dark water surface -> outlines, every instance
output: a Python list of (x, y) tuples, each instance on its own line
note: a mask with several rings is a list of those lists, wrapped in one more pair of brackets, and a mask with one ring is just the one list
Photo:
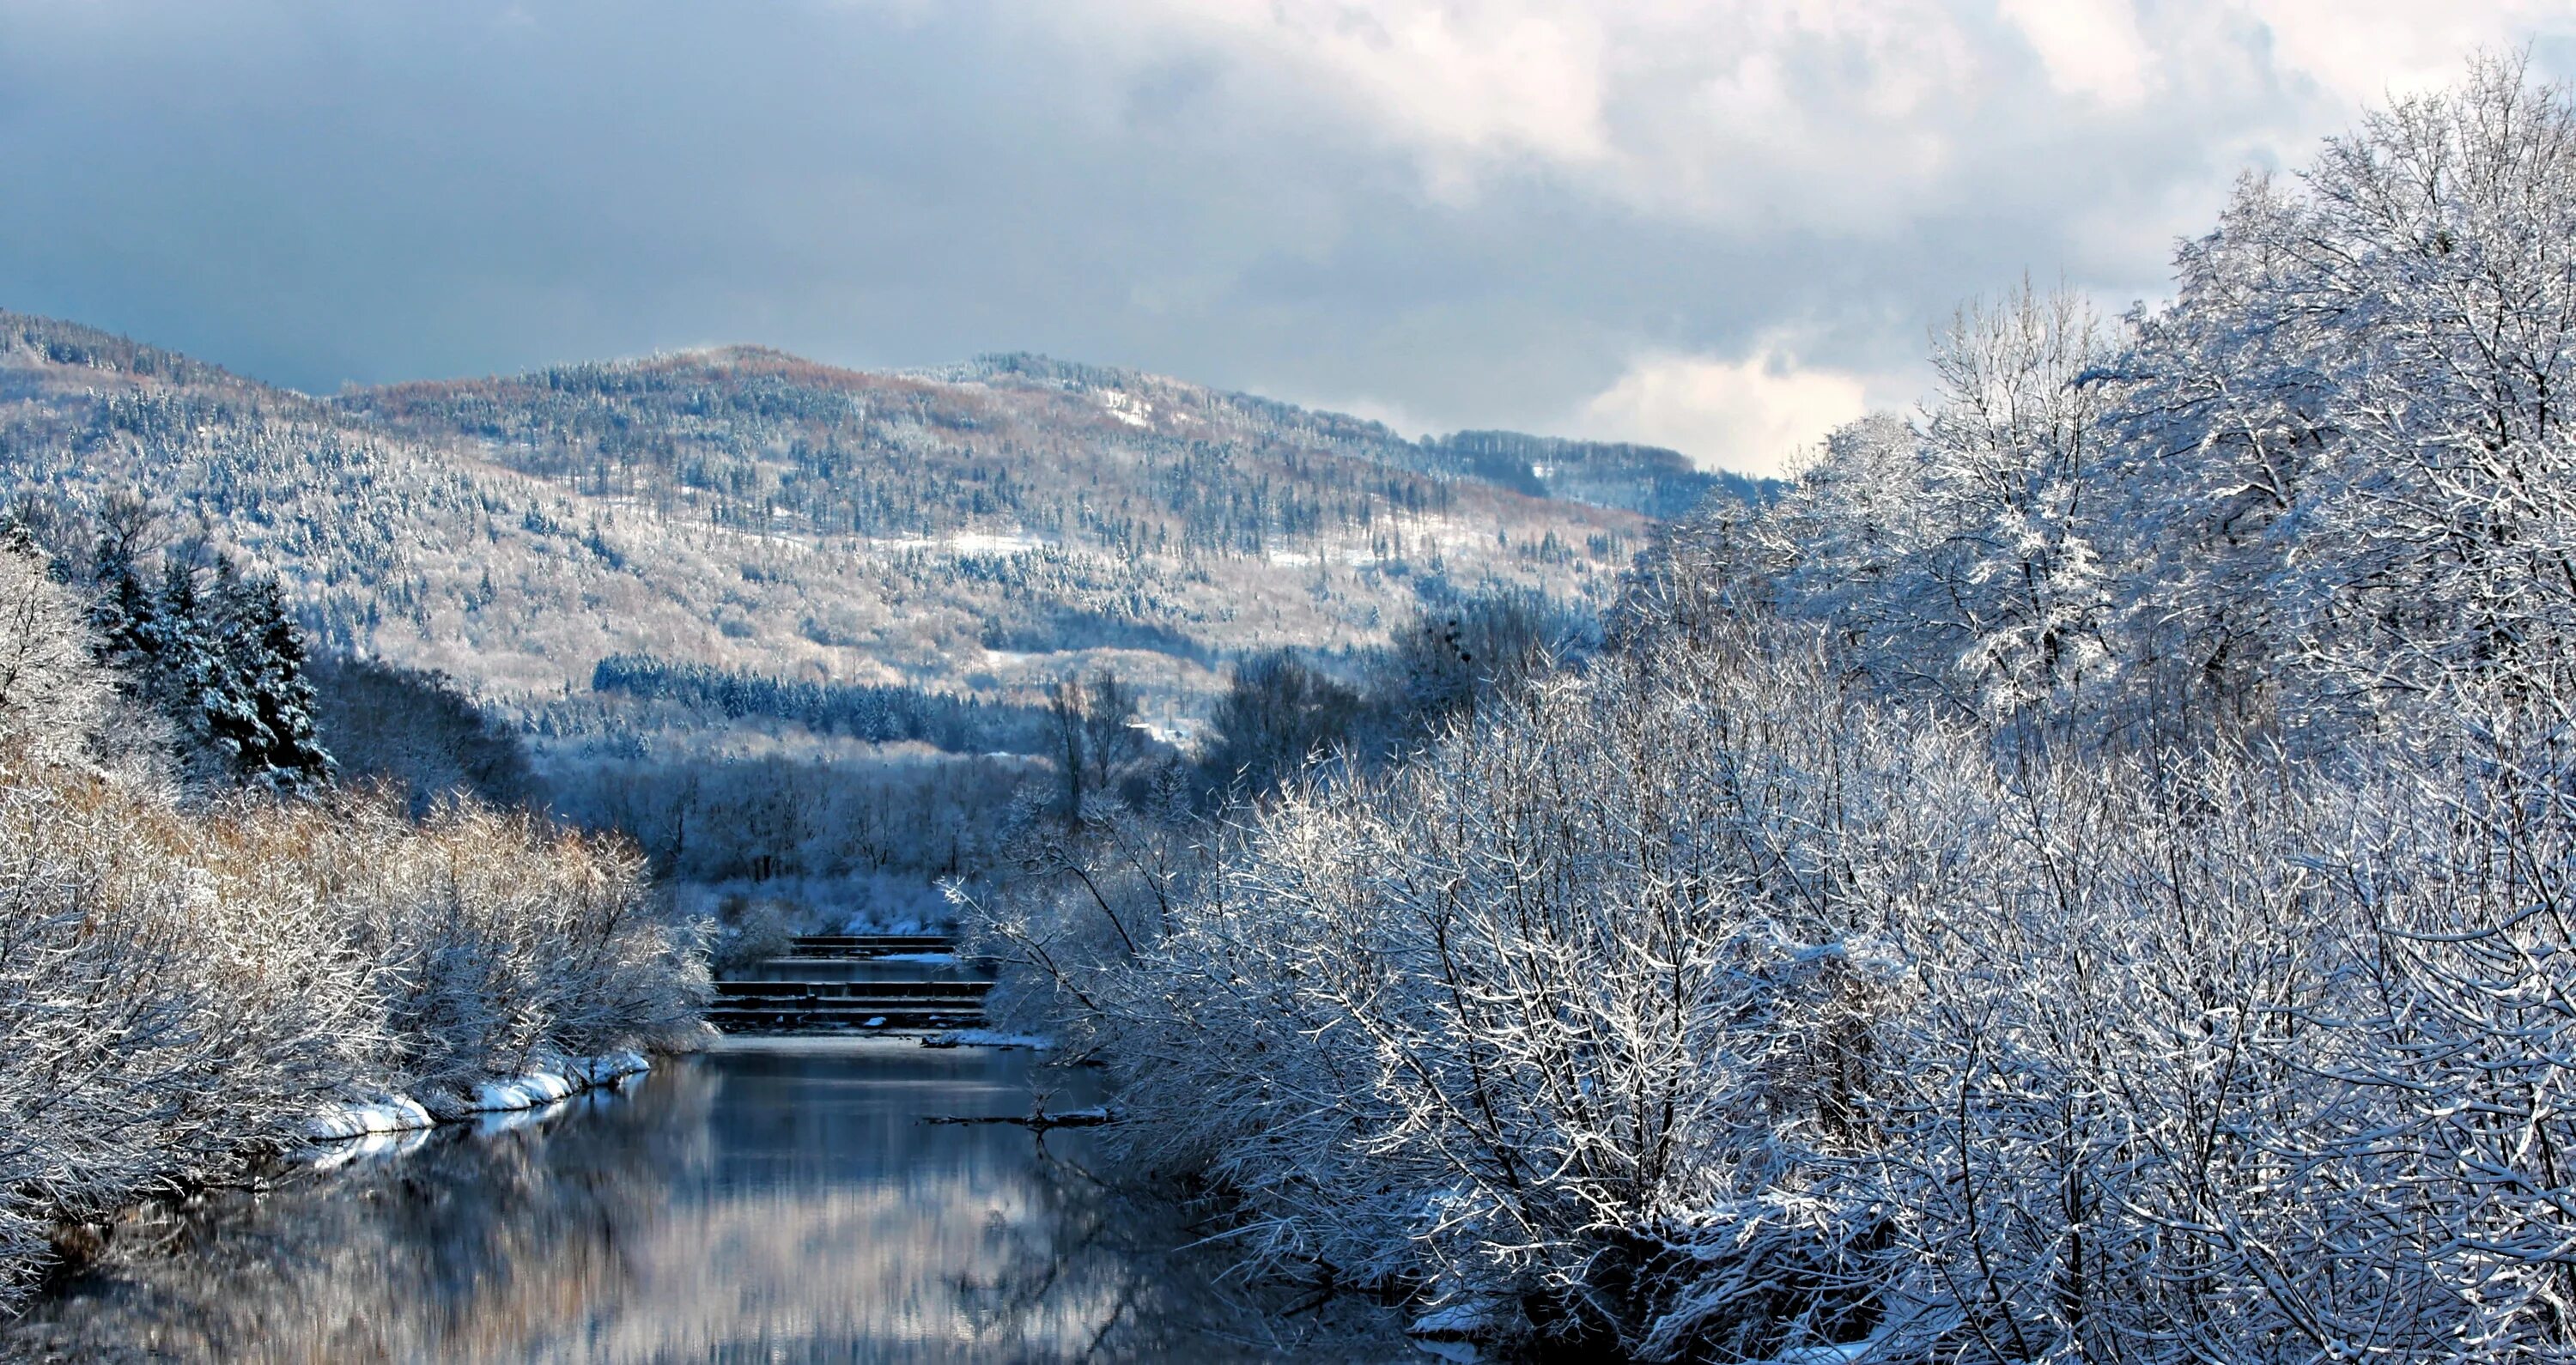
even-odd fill
[(525, 1121), (435, 1134), (407, 1151), (291, 1173), (264, 1194), (219, 1194), (182, 1213), (122, 1228), (105, 1264), (0, 1339), (0, 1353), (64, 1360), (280, 1361), (803, 1361), (1405, 1359), (1404, 1346), (1351, 1335), (1375, 1326), (1364, 1308), (1332, 1308), (1330, 1328), (1221, 1278), (1173, 1211), (1122, 1195), (1101, 1183), (1088, 1133), (923, 1122), (929, 1116), (1026, 1115), (1040, 1092), (1051, 1111), (1095, 1103), (1083, 1074), (1035, 1069), (1027, 1052), (928, 1049), (894, 1039), (756, 1041), (664, 1065), (621, 1090), (579, 1097)]

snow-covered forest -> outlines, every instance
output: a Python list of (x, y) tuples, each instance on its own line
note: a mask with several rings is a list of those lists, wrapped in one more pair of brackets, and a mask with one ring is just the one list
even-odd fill
[[(417, 806), (452, 784), (634, 834), (665, 878), (735, 882), (766, 898), (784, 881), (901, 878), (858, 908), (902, 917), (941, 906), (927, 878), (974, 869), (1003, 836), (1010, 793), (1055, 748), (1045, 698), (1063, 680), (1115, 674), (1165, 748), (1193, 733), (1239, 657), (1289, 648), (1343, 670), (1403, 622), (1491, 591), (1541, 591), (1591, 607), (1606, 605), (1649, 522), (1713, 488), (1756, 498), (1766, 486), (1699, 473), (1673, 451), (1483, 432), (1409, 441), (1378, 423), (1128, 371), (1009, 354), (921, 374), (862, 374), (748, 346), (554, 368), (519, 377), (413, 383), (312, 399), (74, 323), (0, 314), (0, 499), (40, 519), (59, 505), (86, 517), (152, 521), (209, 569), (218, 558), (279, 587), (283, 608), (313, 648), (326, 718), (440, 713), (442, 721), (371, 744), (366, 776), (397, 778)], [(459, 700), (517, 739), (462, 764), (440, 746), (478, 742)], [(84, 582), (102, 581), (94, 545), (37, 530)]]
[(0, 499), (34, 493), (95, 506), (142, 488), (173, 527), (281, 580), (290, 610), (319, 649), (448, 673), (482, 699), (525, 710), (589, 688), (602, 659), (630, 654), (817, 685), (899, 687), (1023, 704), (1055, 677), (1108, 665), (1174, 703), (1212, 693), (1231, 654), (1281, 646), (1363, 648), (1418, 603), (1503, 583), (1604, 603), (1648, 524), (1633, 508), (1670, 512), (1713, 486), (1754, 497), (1762, 487), (1698, 473), (1672, 451), (1477, 432), (1413, 442), (1379, 424), (1127, 371), (1007, 355), (923, 376), (852, 372), (750, 347), (557, 368), (514, 378), (410, 383), (316, 400), (65, 321), (0, 313)]
[[(704, 976), (694, 930), (648, 895), (643, 857), (623, 838), (576, 833), (465, 793), (507, 790), (514, 752), (435, 681), (371, 665), (335, 664), (319, 698), (275, 581), (138, 538), (143, 521), (111, 519), (78, 538), (94, 550), (86, 573), (43, 551), (23, 521), (0, 540), (0, 1040), (0, 1315), (13, 1308), (57, 1251), (79, 1254), (87, 1226), (140, 1199), (183, 1191), (298, 1143), (318, 1113), (393, 1096), (464, 1096), (488, 1078), (623, 1048), (684, 1045), (695, 1036)], [(346, 736), (350, 762), (336, 764), (323, 741)]]
[[(985, 939), (1017, 963), (1020, 1004), (1118, 1077), (1128, 1155), (1196, 1183), (1230, 1244), (1261, 1270), (1412, 1297), (1422, 1333), (1566, 1358), (1822, 1361), (2576, 1360), (2576, 953), (2576, 426), (2576, 98), (2496, 59), (2447, 93), (2395, 102), (2291, 175), (2246, 177), (2213, 230), (2179, 248), (2172, 301), (2115, 319), (2029, 283), (1963, 309), (1935, 341), (1936, 400), (1836, 431), (1775, 504), (1718, 501), (1667, 529), (1629, 577), (1597, 647), (1540, 648), (1556, 668), (1453, 647), (1477, 681), (1395, 751), (1344, 746), (1208, 828), (1170, 806), (1093, 796), (1050, 850), (1058, 871), (976, 903)], [(1328, 739), (1351, 700), (1279, 664), (1266, 695)]]

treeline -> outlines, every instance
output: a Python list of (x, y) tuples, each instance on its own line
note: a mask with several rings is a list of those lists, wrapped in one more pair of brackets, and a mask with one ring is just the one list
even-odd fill
[[(1244, 394), (1207, 391), (1138, 371), (1063, 361), (1028, 353), (987, 354), (951, 372), (955, 378), (1057, 387), (1074, 394), (1114, 393), (1154, 407), (1204, 410), (1270, 441), (1357, 456), (1394, 469), (1439, 480), (1472, 478), (1535, 497), (1554, 497), (1667, 518), (1686, 512), (1716, 491), (1748, 503), (1775, 491), (1768, 481), (1698, 470), (1681, 453), (1659, 447), (1579, 441), (1502, 431), (1466, 431), (1411, 441), (1379, 422), (1300, 407)], [(1410, 496), (1392, 479), (1383, 492), (1392, 506), (1422, 510), (1418, 482)]]
[(545, 806), (543, 786), (515, 729), (480, 708), (453, 678), (434, 671), (409, 668), (379, 660), (324, 655), (312, 666), (316, 736), (335, 762), (339, 782), (351, 786), (383, 785), (418, 818), (442, 802), (460, 797), (498, 808)]
[(786, 524), (813, 535), (936, 538), (1005, 519), (1047, 539), (1139, 559), (1147, 555), (1238, 556), (1450, 509), (1449, 469), (1426, 470), (1419, 450), (1378, 426), (1244, 400), (1224, 414), (1252, 427), (1207, 440), (1125, 428), (1080, 396), (1060, 407), (1007, 400), (981, 388), (848, 373), (753, 347), (707, 355), (567, 367), (481, 384), (410, 384), (338, 398), (339, 408), (411, 433), (464, 433), (489, 442), (495, 456), (523, 472), (566, 481), (584, 494), (649, 500), (664, 517), (684, 507), (734, 529), (766, 535)]
[(692, 882), (859, 878), (892, 873), (927, 880), (979, 872), (993, 859), (1014, 794), (1044, 771), (1028, 760), (941, 757), (830, 761), (782, 756), (743, 758), (677, 754), (643, 758), (607, 758), (561, 763), (553, 779), (555, 809), (587, 828), (619, 831), (639, 844), (658, 876)]
[[(566, 832), (530, 815), (451, 797), (415, 822), (400, 797), (328, 785), (296, 646), (254, 578), (215, 571), (213, 591), (191, 597), (186, 569), (114, 574), (99, 596), (22, 531), (0, 541), (0, 1040), (0, 1313), (19, 1302), (69, 1224), (100, 1224), (124, 1204), (216, 1178), (298, 1141), (306, 1118), (333, 1104), (400, 1092), (432, 1098), (549, 1058), (682, 1043), (694, 1035), (703, 976), (692, 927), (673, 921), (648, 894), (642, 857), (625, 840)], [(301, 709), (291, 725), (266, 705), (282, 696)], [(295, 762), (278, 763), (277, 735), (293, 735)]]
[(2576, 435), (2560, 398), (2576, 380), (2576, 100), (2489, 61), (2458, 91), (2404, 101), (2328, 147), (2296, 182), (2247, 179), (2214, 233), (2183, 248), (2176, 301), (2110, 326), (2029, 289), (1963, 313), (1933, 355), (1944, 389), (1918, 422), (1879, 417), (1839, 432), (1773, 507), (1710, 506), (1640, 563), (1597, 657), (1462, 712), (1399, 765), (1310, 769), (1258, 814), (1213, 832), (1128, 812), (1104, 819), (1084, 897), (996, 903), (984, 917), (1076, 1049), (1111, 1066), (1134, 1119), (1117, 1130), (1129, 1154), (1225, 1196), (1229, 1242), (1270, 1271), (1413, 1296), (1423, 1330), (1525, 1358), (1921, 1361), (2574, 1361), (2576, 1007)]
[(1778, 491), (1775, 481), (1697, 468), (1678, 452), (1657, 447), (1539, 437), (1514, 432), (1470, 430), (1421, 441), (1423, 449), (1457, 462), (1463, 472), (1515, 491), (1635, 511), (1659, 519), (1674, 519), (1716, 496), (1754, 505)]
[(1599, 646), (1599, 623), (1589, 615), (1534, 589), (1486, 588), (1426, 603), (1393, 629), (1386, 643), (1335, 659), (1289, 648), (1264, 651), (1237, 662), (1213, 707), (1196, 762), (1203, 788), (1236, 801), (1259, 801), (1316, 761), (1365, 770), (1405, 759), (1453, 721), (1495, 697), (1516, 694), (1536, 676), (1582, 663)]
[(627, 654), (604, 657), (593, 669), (592, 690), (676, 703), (731, 720), (759, 718), (792, 722), (818, 734), (838, 735), (875, 743), (918, 741), (952, 753), (1043, 753), (1047, 745), (1045, 720), (1038, 708), (934, 692), (910, 686), (804, 682), (643, 655)]
[(84, 366), (110, 371), (154, 377), (185, 384), (220, 384), (234, 378), (220, 368), (92, 328), (0, 310), (0, 355), (13, 351), (36, 355), (54, 364)]

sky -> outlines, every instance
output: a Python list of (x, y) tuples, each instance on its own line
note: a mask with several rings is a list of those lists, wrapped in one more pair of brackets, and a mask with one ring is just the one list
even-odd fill
[(1673, 445), (1707, 466), (1771, 473), (1842, 419), (1923, 398), (1926, 336), (1964, 300), (2030, 280), (2079, 288), (2111, 312), (2162, 295), (2175, 239), (2206, 230), (2239, 174), (2296, 168), (2375, 105), (2454, 82), (2474, 52), (2527, 52), (2538, 77), (2576, 75), (2576, 4), (2535, 0), (1632, 0), (698, 0), (0, 0), (0, 307), (74, 318), (311, 392), (747, 341), (861, 368), (929, 366), (1008, 349), (1132, 367), (1383, 419), (1408, 434), (1482, 426)]

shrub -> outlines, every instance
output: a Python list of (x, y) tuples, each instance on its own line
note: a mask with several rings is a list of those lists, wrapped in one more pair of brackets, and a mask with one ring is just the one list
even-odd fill
[(79, 733), (109, 713), (109, 694), (59, 593), (27, 554), (0, 550), (0, 595), (23, 605), (0, 613), (0, 658), (51, 671), (42, 688), (0, 687), (0, 1061), (0, 1308), (21, 1291), (44, 1253), (47, 1222), (99, 1216), (128, 1201), (214, 1177), (247, 1157), (291, 1142), (314, 1109), (371, 1091), (455, 1089), (543, 1054), (679, 1045), (692, 1035), (704, 979), (692, 933), (648, 896), (641, 855), (621, 840), (560, 831), (533, 816), (454, 802), (414, 825), (393, 796), (341, 794), (305, 802), (241, 794), (183, 807), (165, 786), (94, 762)]

